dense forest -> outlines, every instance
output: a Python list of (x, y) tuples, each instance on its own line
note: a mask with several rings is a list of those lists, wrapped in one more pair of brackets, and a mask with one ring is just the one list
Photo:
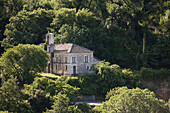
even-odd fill
[(97, 0), (1, 0), (0, 3), (1, 7), (0, 22), (1, 23), (0, 28), (1, 52), (2, 54), (4, 51), (4, 49), (15, 46), (19, 44), (37, 44), (45, 42), (45, 34), (49, 31), (55, 34), (55, 43), (74, 43), (79, 45), (90, 49), (95, 51), (95, 56), (101, 60), (105, 60), (113, 64), (118, 64), (123, 67), (128, 68), (135, 69), (139, 69), (143, 66), (155, 69), (166, 68), (170, 68), (170, 61), (169, 57), (170, 53), (169, 18), (170, 13), (169, 10), (169, 2), (166, 0)]
[[(93, 112), (91, 113), (110, 112), (140, 112), (144, 113), (149, 112), (157, 112), (168, 113), (170, 109), (170, 43), (170, 2), (167, 0), (0, 0), (0, 71), (1, 76), (0, 99), (0, 111), (9, 112), (27, 112), (39, 113), (43, 112), (58, 113), (70, 113)], [(76, 77), (57, 76), (57, 78), (43, 77), (39, 75), (45, 68), (47, 64), (48, 56), (45, 51), (35, 45), (45, 42), (45, 36), (48, 31), (55, 34), (55, 43), (73, 43), (85, 47), (94, 51), (94, 56), (101, 60), (101, 63), (94, 65), (93, 69), (94, 73), (87, 75)], [(105, 99), (98, 99), (104, 101), (99, 107), (92, 109), (86, 104), (74, 106), (75, 98), (77, 95), (94, 95)]]

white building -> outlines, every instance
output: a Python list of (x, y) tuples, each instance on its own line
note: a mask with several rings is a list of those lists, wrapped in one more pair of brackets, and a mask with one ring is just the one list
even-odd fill
[(46, 70), (48, 73), (52, 73), (68, 75), (85, 74), (89, 74), (93, 71), (90, 70), (92, 65), (93, 64), (100, 61), (95, 59), (93, 55), (93, 51), (90, 50), (86, 48), (79, 46), (75, 44), (70, 43), (60, 44), (54, 44), (54, 35), (53, 33), (49, 33), (46, 35), (47, 47), (47, 53), (51, 56), (48, 62), (48, 65)]

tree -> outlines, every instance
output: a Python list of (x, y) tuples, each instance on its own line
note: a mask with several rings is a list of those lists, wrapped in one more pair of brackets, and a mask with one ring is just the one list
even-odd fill
[(55, 112), (58, 113), (65, 113), (69, 110), (68, 109), (70, 102), (69, 98), (64, 94), (59, 93), (56, 97), (56, 99), (53, 106), (52, 105), (53, 110), (49, 110), (49, 113), (51, 112), (51, 113)]
[(134, 112), (137, 113), (137, 112), (144, 113), (148, 113), (146, 112), (153, 113), (169, 113), (169, 109), (168, 107), (163, 100), (158, 100), (160, 99), (156, 98), (155, 94), (147, 89), (138, 89), (140, 88), (133, 89), (129, 89), (126, 87), (120, 87), (122, 88), (118, 88), (118, 90), (115, 90), (115, 91), (108, 101), (104, 102), (100, 107), (94, 108), (98, 111), (107, 113), (112, 112), (132, 113)]
[[(116, 0), (112, 0), (108, 2), (107, 3), (107, 11), (108, 11), (110, 15), (108, 19), (110, 19), (110, 23), (113, 24), (117, 25), (125, 29), (130, 29), (135, 30), (135, 34), (133, 38), (132, 39), (136, 41), (136, 42), (139, 46), (138, 52), (135, 52), (134, 54), (137, 58), (136, 65), (140, 64), (138, 60), (142, 60), (143, 66), (148, 66), (147, 57), (147, 56), (149, 53), (149, 49), (155, 42), (156, 36), (153, 36), (152, 32), (158, 28), (159, 24), (159, 20), (162, 14), (168, 9), (167, 0), (152, 0), (154, 1), (148, 0), (135, 0), (137, 1), (131, 0), (120, 0), (114, 1)], [(139, 68), (139, 66), (136, 67)]]
[(43, 77), (37, 77), (35, 78), (33, 83), (29, 85), (27, 84), (24, 85), (25, 89), (24, 90), (25, 94), (31, 95), (35, 95), (36, 91), (39, 90), (43, 91), (46, 94), (51, 94), (49, 95), (54, 96), (58, 94), (59, 93), (65, 94), (70, 98), (68, 99), (73, 100), (76, 95), (77, 95), (79, 88), (72, 86), (68, 84), (68, 78), (63, 76), (59, 78), (58, 78), (55, 80), (49, 79), (51, 78)]
[(95, 74), (99, 77), (94, 81), (97, 81), (98, 86), (99, 84), (98, 94), (105, 94), (111, 89), (115, 87), (122, 86), (126, 85), (127, 86), (130, 88), (133, 88), (139, 85), (140, 81), (140, 78), (131, 71), (132, 70), (126, 69), (121, 69), (121, 67), (120, 66), (116, 64), (110, 65), (110, 63), (108, 62), (100, 62), (102, 63), (97, 63), (94, 67)]
[(10, 21), (10, 23), (6, 25), (6, 28), (4, 34), (7, 37), (3, 40), (2, 44), (4, 47), (8, 47), (11, 43), (11, 45), (26, 44), (37, 44), (42, 43), (45, 37), (46, 32), (47, 34), (47, 27), (49, 27), (51, 22), (52, 22), (53, 16), (53, 12), (52, 10), (48, 10), (42, 9), (39, 8), (39, 9), (31, 11), (23, 10), (19, 12), (18, 13), (16, 16), (10, 18), (9, 23)]
[(0, 87), (0, 111), (6, 111), (4, 110), (11, 112), (21, 112), (26, 113), (31, 112), (31, 108), (29, 104), (24, 102), (23, 101), (23, 94), (20, 89), (17, 83), (17, 79), (11, 78), (13, 79), (10, 79), (1, 86), (3, 87)]
[(36, 73), (44, 71), (47, 64), (48, 56), (45, 51), (41, 48), (35, 45), (28, 45), (30, 44), (25, 45), (19, 44), (19, 45), (9, 49), (4, 53), (0, 59), (1, 63), (0, 62), (1, 67), (3, 67), (4, 74), (6, 79), (13, 77), (17, 77), (21, 83), (21, 84), (33, 82), (32, 81)]
[[(6, 37), (2, 34), (4, 34), (6, 24), (10, 23), (9, 22), (9, 18), (16, 15), (20, 10), (22, 10), (24, 4), (24, 0), (0, 0), (0, 24), (1, 22), (0, 27), (0, 41), (1, 41)], [(0, 45), (0, 54), (4, 52), (4, 48)]]
[(59, 93), (59, 94), (55, 96), (55, 100), (56, 99), (54, 103), (54, 105), (53, 105), (51, 110), (47, 110), (46, 113), (82, 113), (81, 110), (80, 111), (77, 107), (70, 105), (70, 101), (68, 97), (64, 94)]
[(31, 96), (28, 100), (28, 101), (32, 107), (32, 110), (38, 113), (42, 113), (44, 110), (45, 112), (47, 108), (48, 110), (51, 106), (50, 95), (45, 94), (44, 92), (40, 90), (36, 90), (35, 95), (33, 93)]
[(77, 11), (77, 13), (75, 8), (62, 8), (58, 10), (55, 13), (55, 18), (54, 18), (52, 23), (51, 24), (53, 32), (57, 32), (55, 33), (57, 34), (59, 30), (62, 26), (66, 24), (70, 26), (73, 26), (76, 22), (76, 24), (81, 26), (83, 25), (88, 28), (94, 28), (98, 25), (98, 21), (94, 14), (87, 9), (84, 9), (84, 8), (80, 10)]

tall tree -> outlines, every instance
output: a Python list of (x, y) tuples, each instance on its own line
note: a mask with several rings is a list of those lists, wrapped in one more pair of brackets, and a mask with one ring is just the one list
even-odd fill
[[(1, 44), (1, 41), (6, 37), (2, 34), (4, 34), (6, 24), (10, 23), (9, 22), (9, 18), (16, 15), (20, 10), (22, 10), (24, 3), (24, 1), (22, 0), (0, 0), (0, 24), (1, 22), (0, 27), (0, 44)], [(4, 52), (4, 50), (2, 46), (0, 45), (0, 50), (0, 54)]]
[(28, 11), (24, 10), (20, 11), (16, 16), (10, 18), (10, 23), (7, 25), (6, 26), (5, 33), (6, 37), (3, 41), (2, 44), (6, 47), (7, 45), (7, 48), (10, 44), (12, 45), (16, 45), (20, 43), (21, 44), (38, 44), (41, 42), (43, 42), (45, 35), (47, 32), (47, 27), (49, 27), (51, 22), (52, 22), (53, 15), (53, 11), (52, 10), (38, 9), (33, 11)]
[(21, 84), (33, 82), (32, 81), (36, 73), (39, 72), (44, 71), (47, 63), (48, 57), (48, 56), (45, 51), (41, 48), (35, 45), (31, 45), (27, 44), (28, 45), (21, 45), (21, 44), (19, 45), (9, 49), (4, 53), (3, 53), (1, 58), (0, 59), (0, 66), (3, 67), (4, 75), (5, 78), (7, 79), (13, 77), (17, 77), (21, 83)]

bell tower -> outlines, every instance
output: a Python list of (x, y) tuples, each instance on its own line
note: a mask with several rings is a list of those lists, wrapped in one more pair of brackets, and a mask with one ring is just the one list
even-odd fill
[(54, 52), (53, 54), (55, 45), (54, 42), (54, 34), (53, 33), (49, 33), (49, 31), (46, 35), (47, 47), (47, 52), (50, 56), (47, 68), (48, 68), (47, 71), (49, 73), (53, 73), (53, 56)]
[(47, 47), (47, 53), (50, 53), (54, 52), (54, 34), (53, 33), (49, 33), (49, 31), (46, 35)]

